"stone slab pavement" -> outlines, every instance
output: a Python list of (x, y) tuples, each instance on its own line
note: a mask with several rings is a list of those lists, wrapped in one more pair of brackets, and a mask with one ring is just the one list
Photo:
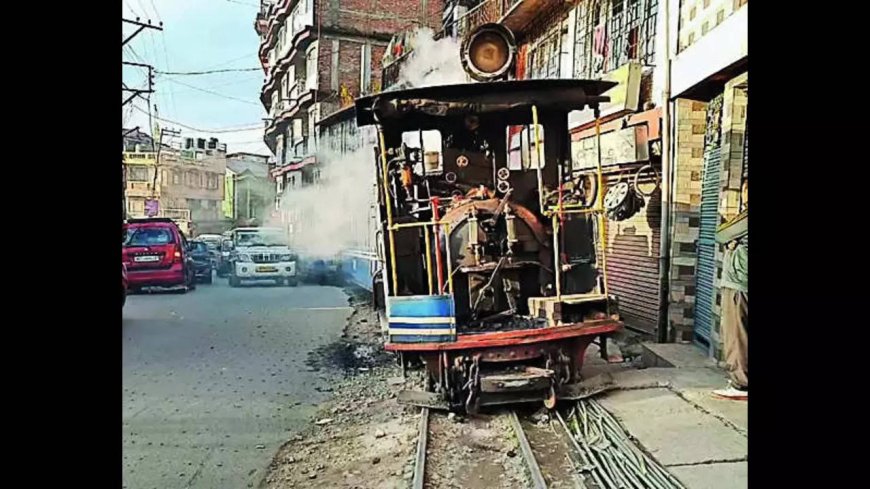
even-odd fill
[(587, 356), (587, 361), (592, 360), (584, 370), (586, 376), (608, 371), (612, 374), (618, 388), (597, 398), (601, 405), (614, 415), (639, 445), (672, 473), (689, 489), (742, 489), (748, 486), (748, 405), (746, 401), (732, 401), (717, 399), (711, 396), (712, 390), (724, 387), (727, 378), (725, 372), (708, 362), (685, 361), (694, 353), (683, 351), (679, 353), (683, 367), (637, 369), (621, 364), (607, 364)]

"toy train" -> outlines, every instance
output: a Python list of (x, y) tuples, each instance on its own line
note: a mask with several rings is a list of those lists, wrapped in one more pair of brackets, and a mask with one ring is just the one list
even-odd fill
[(502, 80), (514, 58), (515, 46), (511, 33), (499, 25), (486, 25), (474, 31), (463, 45), (463, 65), (480, 82), (394, 91), (356, 99), (357, 126), (377, 125), (379, 142), (375, 157), (381, 245), (384, 252), (383, 281), (388, 327), (385, 349), (422, 360), (426, 369), (426, 392), (402, 392), (400, 401), (437, 408), (475, 412), (482, 406), (537, 401), (553, 407), (558, 399), (576, 398), (586, 348), (596, 338), (604, 338), (622, 327), (613, 297), (608, 294), (603, 249), (604, 228), (601, 165), (591, 178), (572, 167), (567, 113), (576, 110), (593, 110), (597, 120), (599, 105), (609, 99), (601, 94), (616, 84), (597, 80)]

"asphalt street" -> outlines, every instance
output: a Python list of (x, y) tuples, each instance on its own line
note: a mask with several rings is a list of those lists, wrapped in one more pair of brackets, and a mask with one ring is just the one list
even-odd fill
[(338, 288), (301, 285), (297, 287), (254, 286), (230, 289), (225, 280), (216, 278), (214, 285), (202, 285), (187, 294), (154, 294), (129, 296), (123, 315), (123, 481), (126, 489), (221, 488), (254, 488), (278, 447), (310, 422), (317, 404), (326, 399), (327, 381), (305, 364), (308, 352), (337, 340), (351, 311), (344, 293)]

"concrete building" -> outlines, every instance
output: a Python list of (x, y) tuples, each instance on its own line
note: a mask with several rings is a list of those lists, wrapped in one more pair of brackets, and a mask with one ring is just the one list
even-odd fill
[(127, 217), (168, 217), (176, 220), (185, 232), (191, 235), (223, 232), (227, 227), (221, 212), (223, 197), (224, 176), (226, 168), (226, 145), (213, 138), (208, 140), (202, 139), (185, 138), (182, 143), (164, 144), (160, 149), (159, 154), (152, 138), (143, 132), (135, 131), (125, 138), (126, 195)]
[(669, 312), (669, 320), (675, 339), (696, 342), (717, 359), (721, 353), (719, 279), (721, 275), (722, 248), (714, 242), (716, 226), (740, 212), (739, 197), (742, 179), (748, 176), (748, 0), (685, 0), (670, 3), (670, 44), (668, 52), (671, 68), (671, 104), (674, 115), (673, 148), (674, 219)]
[[(255, 22), (255, 28), (261, 39), (259, 54), (266, 78), (261, 92), (261, 100), (269, 114), (263, 139), (275, 158), (276, 164), (272, 172), (276, 187), (276, 209), (281, 209), (281, 195), (317, 182), (321, 172), (317, 155), (322, 146), (334, 148), (335, 142), (321, 142), (321, 137), (331, 138), (344, 129), (354, 131), (341, 118), (331, 116), (351, 106), (355, 97), (379, 91), (381, 84), (381, 60), (391, 36), (413, 24), (435, 27), (441, 24), (442, 0), (384, 1), (374, 3), (361, 0), (261, 0), (261, 8)], [(303, 216), (285, 213), (280, 217), (291, 233), (301, 229)], [(337, 136), (338, 141), (347, 140), (345, 132)], [(330, 128), (332, 121), (340, 125), (339, 129)]]
[(237, 226), (242, 221), (249, 221), (253, 219), (263, 224), (271, 217), (274, 205), (276, 189), (275, 184), (270, 175), (269, 162), (269, 156), (247, 153), (234, 153), (227, 155), (225, 190), (223, 213), (224, 218), (231, 219)]
[[(167, 212), (172, 213), (173, 209), (168, 209), (164, 202), (161, 206), (161, 183), (157, 169), (157, 149), (151, 136), (137, 129), (130, 132), (125, 131), (123, 159), (124, 160), (126, 217), (166, 216)], [(189, 221), (189, 216), (185, 215), (184, 219)], [(168, 145), (164, 149), (168, 149)]]

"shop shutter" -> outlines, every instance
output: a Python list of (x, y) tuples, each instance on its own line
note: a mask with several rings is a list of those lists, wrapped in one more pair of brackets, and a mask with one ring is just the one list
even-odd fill
[[(620, 315), (628, 327), (655, 335), (658, 325), (660, 313), (659, 294), (660, 287), (659, 270), (659, 262), (661, 211), (661, 191), (657, 190), (649, 197), (645, 197), (646, 205), (640, 212), (623, 222), (607, 220), (607, 279), (609, 292), (618, 298)], [(650, 178), (641, 178), (640, 185), (646, 192), (654, 180), (648, 170), (643, 175)], [(614, 184), (618, 180), (618, 176), (610, 176), (607, 184)], [(635, 171), (624, 174), (623, 179), (633, 179)]]
[(705, 148), (698, 246), (697, 250), (698, 256), (696, 272), (696, 287), (694, 331), (697, 339), (704, 343), (709, 344), (713, 320), (713, 307), (716, 295), (715, 283), (716, 273), (716, 261), (715, 257), (716, 247), (715, 236), (718, 225), (718, 211), (720, 187), (720, 147), (716, 145)]

